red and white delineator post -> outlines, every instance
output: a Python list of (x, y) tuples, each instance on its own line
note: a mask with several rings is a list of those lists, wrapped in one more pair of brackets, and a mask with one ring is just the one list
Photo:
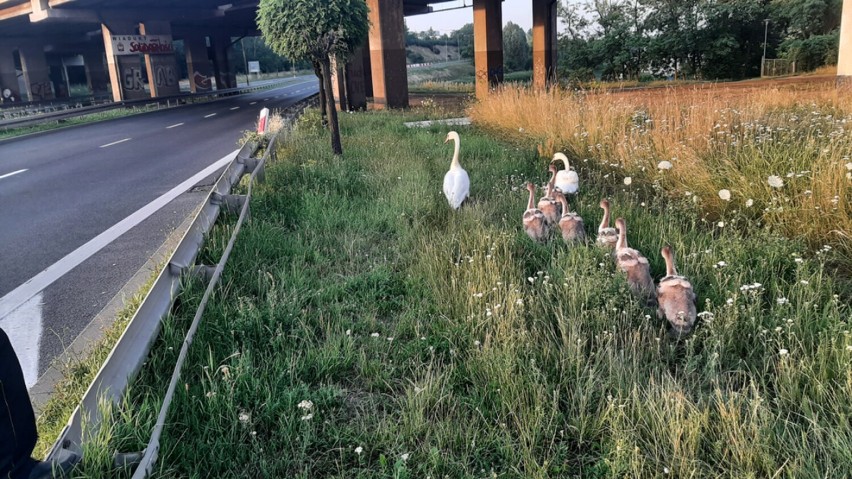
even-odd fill
[(263, 108), (260, 113), (257, 130), (257, 134), (265, 134), (266, 130), (269, 113), (269, 108)]

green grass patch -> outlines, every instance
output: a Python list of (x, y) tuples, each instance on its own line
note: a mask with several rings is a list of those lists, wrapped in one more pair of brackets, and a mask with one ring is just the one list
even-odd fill
[[(608, 254), (594, 247), (568, 247), (556, 238), (544, 246), (530, 241), (520, 227), (526, 201), (524, 181), (544, 182), (547, 165), (534, 150), (503, 142), (473, 128), (461, 128), (461, 161), (472, 177), (471, 200), (459, 211), (449, 211), (440, 186), (452, 152), (443, 142), (446, 127), (410, 131), (402, 125), (420, 113), (375, 112), (341, 116), (345, 156), (332, 157), (325, 134), (303, 122), (254, 194), (251, 220), (245, 225), (191, 349), (162, 440), (156, 477), (337, 477), (341, 478), (498, 477), (848, 477), (852, 471), (852, 390), (850, 308), (825, 266), (827, 252), (809, 256), (805, 245), (752, 227), (711, 229), (691, 202), (673, 202), (653, 188), (628, 188), (608, 172), (583, 165), (579, 199), (573, 202), (592, 234), (601, 215), (597, 203), (606, 194), (631, 227), (631, 244), (648, 255), (656, 279), (664, 274), (661, 245), (673, 245), (681, 272), (693, 280), (703, 318), (689, 340), (670, 340), (664, 322), (632, 298)], [(107, 453), (141, 449), (148, 436), (183, 336), (203, 290), (192, 284), (181, 296), (142, 374), (92, 445), (81, 473), (88, 477), (113, 476)], [(201, 256), (204, 263), (216, 262), (232, 230), (232, 219), (216, 225)]]
[(8, 139), (31, 134), (73, 126), (92, 123), (125, 117), (156, 110), (157, 106), (140, 106), (129, 108), (121, 108), (74, 117), (61, 120), (46, 120), (45, 122), (26, 127), (5, 129), (0, 130), (0, 140)]

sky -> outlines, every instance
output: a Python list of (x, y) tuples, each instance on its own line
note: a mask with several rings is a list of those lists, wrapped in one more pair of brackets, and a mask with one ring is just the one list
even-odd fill
[[(444, 12), (406, 17), (406, 22), (410, 31), (425, 31), (431, 27), (441, 33), (449, 33), (460, 28), (465, 24), (473, 22), (472, 0), (459, 0), (455, 1), (437, 4), (432, 7), (436, 10), (468, 5), (466, 8), (451, 10)], [(532, 0), (504, 0), (502, 11), (504, 25), (510, 21), (519, 25), (526, 31), (532, 27)]]

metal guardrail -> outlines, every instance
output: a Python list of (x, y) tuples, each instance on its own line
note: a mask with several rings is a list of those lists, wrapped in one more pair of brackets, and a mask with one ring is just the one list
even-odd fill
[(210, 297), (217, 284), (235, 243), (242, 224), (249, 215), (249, 206), (255, 179), (259, 178), (262, 182), (265, 163), (269, 157), (274, 159), (277, 141), (281, 134), (289, 130), (284, 128), (270, 140), (263, 156), (254, 166), (249, 180), (246, 194), (233, 203), (240, 206), (240, 214), (228, 243), (219, 261), (213, 270), (207, 287), (185, 338), (176, 364), (147, 447), (143, 452), (142, 458), (131, 479), (145, 479), (152, 473), (159, 452), (160, 439), (174, 394), (180, 378), (182, 368), (204, 312)]
[(170, 107), (172, 103), (178, 104), (185, 103), (191, 100), (221, 98), (274, 88), (281, 85), (282, 82), (266, 83), (262, 85), (243, 87), (192, 94), (185, 94), (154, 98), (149, 98), (107, 103), (37, 115), (0, 121), (0, 130), (30, 126), (47, 121), (57, 121), (109, 110), (142, 106), (165, 104)]
[[(222, 208), (242, 207), (240, 222), (244, 219), (248, 204), (247, 197), (230, 195), (231, 188), (248, 172), (252, 173), (252, 181), (261, 173), (264, 161), (252, 158), (259, 145), (248, 143), (242, 147), (209, 193), (205, 202), (169, 260), (112, 350), (48, 454), (47, 460), (55, 460), (63, 456), (63, 449), (82, 455), (83, 444), (92, 431), (96, 431), (103, 419), (99, 403), (104, 400), (114, 404), (119, 402), (130, 381), (139, 371), (160, 331), (162, 318), (168, 313), (180, 289), (182, 276), (188, 274), (208, 274), (211, 268), (193, 265), (206, 235), (214, 224)], [(225, 257), (213, 273), (215, 279), (221, 272)], [(185, 355), (182, 349), (181, 358)]]

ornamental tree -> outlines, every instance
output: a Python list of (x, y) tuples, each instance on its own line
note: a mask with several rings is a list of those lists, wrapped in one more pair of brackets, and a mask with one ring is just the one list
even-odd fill
[(331, 142), (333, 153), (337, 155), (342, 154), (342, 148), (336, 107), (332, 98), (331, 67), (333, 61), (345, 62), (349, 55), (365, 41), (369, 30), (368, 9), (364, 0), (261, 0), (257, 16), (257, 20), (264, 39), (275, 52), (296, 60), (307, 60), (319, 64), (324, 89), (328, 98), (326, 102), (327, 114), (331, 128)]

